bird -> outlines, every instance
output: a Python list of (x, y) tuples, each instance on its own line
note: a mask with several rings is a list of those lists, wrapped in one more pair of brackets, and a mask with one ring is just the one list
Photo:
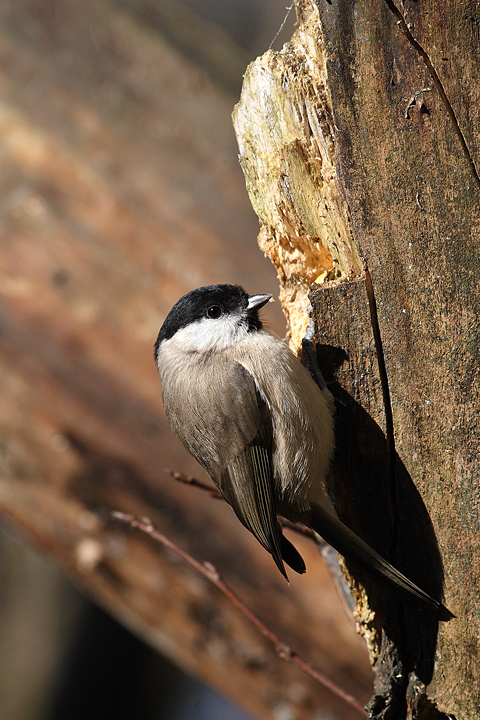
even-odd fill
[(249, 295), (241, 286), (222, 283), (194, 289), (179, 299), (165, 318), (154, 346), (154, 355), (161, 379), (164, 410), (171, 427), (190, 453), (207, 472), (240, 521), (270, 554), (281, 573), (288, 580), (285, 564), (298, 573), (305, 573), (305, 563), (295, 546), (283, 535), (280, 517), (305, 525), (319, 535), (342, 555), (355, 561), (378, 582), (431, 609), (441, 621), (454, 617), (444, 605), (419, 587), (393, 566), (340, 520), (327, 489), (327, 479), (334, 452), (334, 400), (318, 369), (314, 377), (283, 340), (264, 325), (258, 312), (273, 298), (270, 293)]

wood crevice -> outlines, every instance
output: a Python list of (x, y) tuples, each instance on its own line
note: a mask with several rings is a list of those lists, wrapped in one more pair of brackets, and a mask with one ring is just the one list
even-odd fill
[(389, 510), (391, 518), (393, 543), (397, 537), (398, 515), (396, 505), (396, 453), (393, 415), (388, 378), (378, 317), (376, 299), (370, 272), (366, 263), (364, 268), (365, 276), (365, 286), (367, 295), (370, 318), (374, 340), (380, 382), (385, 416), (385, 428), (388, 468), (388, 486)]
[(475, 164), (456, 116), (439, 76), (428, 54), (412, 34), (404, 17), (393, 1), (394, 0), (385, 0), (386, 4), (397, 19), (399, 28), (404, 34), (409, 42), (421, 57), (427, 69), (430, 74), (451, 122), (458, 138), (464, 155), (466, 159), (471, 173), (479, 190), (480, 188), (480, 177), (477, 171)]

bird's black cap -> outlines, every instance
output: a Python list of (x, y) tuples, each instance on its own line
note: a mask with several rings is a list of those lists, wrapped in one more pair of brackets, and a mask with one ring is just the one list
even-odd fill
[[(259, 303), (249, 308), (249, 296), (241, 286), (227, 284), (218, 284), (198, 288), (181, 297), (169, 312), (161, 328), (155, 344), (155, 357), (157, 357), (160, 344), (174, 336), (176, 332), (194, 322), (206, 317), (214, 318), (216, 313), (227, 315), (231, 313), (239, 313), (244, 312), (245, 320), (249, 330), (261, 330), (262, 324), (258, 316), (258, 309), (263, 303)], [(210, 311), (213, 315), (207, 315)], [(267, 300), (269, 296), (264, 296)]]

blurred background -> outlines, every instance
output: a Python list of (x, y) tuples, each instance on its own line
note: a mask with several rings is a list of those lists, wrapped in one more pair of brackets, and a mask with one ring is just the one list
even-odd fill
[[(59, 324), (53, 331), (83, 352), (81, 336), (108, 326), (111, 337), (104, 341), (115, 353), (115, 338), (133, 319), (138, 333), (121, 343), (139, 345), (145, 363), (151, 362), (151, 347), (166, 312), (181, 294), (205, 282), (242, 282), (253, 292), (277, 292), (275, 273), (256, 247), (257, 222), (246, 196), (230, 117), (247, 63), (270, 46), (278, 48), (291, 34), (295, 12), (274, 42), (286, 13), (284, 0), (159, 0), (74, 3), (67, 0), (0, 0), (0, 154), (0, 248), (2, 321), (8, 306), (33, 325)], [(0, 539), (0, 719), (9, 720), (160, 718), (175, 720), (218, 718), (238, 720), (245, 716), (224, 699), (179, 670), (79, 593), (57, 566), (25, 543), (19, 529), (4, 520)], [(134, 276), (127, 260), (132, 252), (150, 267)], [(3, 410), (3, 432), (15, 429)], [(26, 425), (17, 417), (17, 444)], [(65, 439), (51, 436), (61, 454)], [(282, 333), (282, 321), (277, 304), (275, 322)], [(15, 381), (4, 371), (3, 384)]]
[[(167, 428), (161, 412), (160, 383), (152, 358), (152, 347), (165, 314), (179, 297), (196, 286), (218, 282), (241, 283), (249, 292), (279, 292), (275, 272), (256, 246), (258, 223), (247, 197), (230, 117), (248, 63), (271, 46), (278, 50), (293, 32), (294, 11), (288, 14), (283, 0), (55, 0), (0, 0), (0, 412), (0, 720), (52, 720), (145, 718), (242, 720), (245, 714), (176, 667), (127, 630), (76, 588), (63, 571), (80, 578), (96, 565), (99, 548), (93, 540), (74, 546), (69, 526), (94, 535), (99, 517), (90, 512), (109, 493), (115, 493), (115, 506), (121, 507), (133, 482), (154, 506), (162, 502), (177, 529), (182, 526), (169, 500), (185, 491), (172, 489), (164, 496), (154, 488), (167, 467), (197, 474), (199, 470)], [(341, 665), (358, 687), (368, 688), (369, 671), (361, 641), (347, 640)], [(207, 533), (197, 539), (204, 558), (228, 553)], [(208, 500), (198, 496), (188, 519), (202, 529)], [(270, 325), (283, 336), (286, 330), (278, 302), (267, 309)], [(122, 537), (110, 537), (109, 560), (122, 553)], [(286, 720), (292, 717), (280, 706), (275, 717)], [(337, 613), (330, 600), (325, 613)], [(240, 542), (249, 542), (235, 525)], [(346, 639), (354, 630), (346, 624)]]

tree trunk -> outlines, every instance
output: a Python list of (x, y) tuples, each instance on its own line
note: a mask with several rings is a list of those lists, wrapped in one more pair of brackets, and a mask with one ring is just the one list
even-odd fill
[(368, 708), (372, 718), (435, 717), (443, 713), (462, 718), (479, 717), (480, 564), (475, 561), (479, 552), (478, 389), (480, 270), (479, 166), (480, 162), (479, 10), (476, 4), (451, 0), (445, 3), (348, 0), (297, 0), (298, 31), (280, 53), (268, 52), (249, 67), (234, 120), (248, 192), (261, 222), (260, 245), (272, 257), (281, 281), (281, 294), (296, 348), (307, 322), (308, 294), (314, 309), (321, 362), (337, 399), (337, 453), (332, 472), (332, 486), (341, 516), (410, 577), (435, 595), (445, 591), (445, 603), (457, 617), (446, 625), (380, 592), (353, 567), (349, 567), (357, 615), (376, 674), (375, 693)]

